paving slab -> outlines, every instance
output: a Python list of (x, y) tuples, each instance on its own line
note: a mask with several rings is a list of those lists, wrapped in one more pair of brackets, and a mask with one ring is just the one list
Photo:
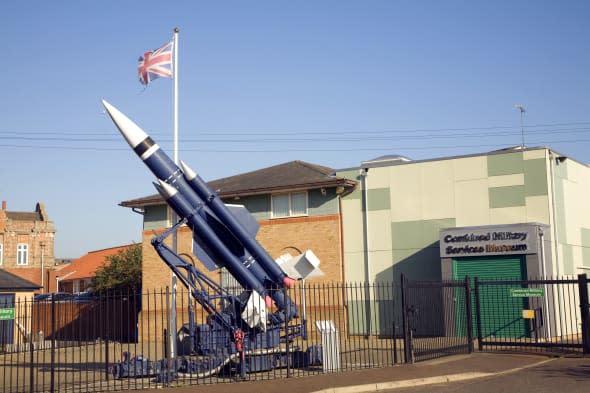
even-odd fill
[(540, 355), (532, 355), (497, 353), (476, 353), (469, 355), (459, 355), (408, 365), (401, 365), (381, 368), (350, 371), (309, 376), (296, 377), (261, 381), (247, 381), (228, 384), (184, 386), (158, 389), (159, 392), (174, 393), (271, 393), (275, 392), (294, 393), (357, 393), (436, 383), (440, 383), (485, 377), (494, 374), (510, 372), (537, 365), (550, 361), (552, 358)]

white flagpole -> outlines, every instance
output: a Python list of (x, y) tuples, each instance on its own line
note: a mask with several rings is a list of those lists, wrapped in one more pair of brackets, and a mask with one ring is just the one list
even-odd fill
[[(173, 59), (172, 63), (173, 71), (172, 75), (173, 79), (173, 161), (178, 166), (178, 79), (178, 38), (179, 28), (175, 27), (173, 37)], [(170, 349), (169, 354), (171, 363), (176, 356), (176, 342), (177, 338), (176, 331), (176, 291), (177, 279), (176, 275), (172, 271), (171, 278), (171, 288), (170, 309), (171, 313), (170, 317), (169, 332), (170, 341), (169, 346)], [(173, 233), (173, 251), (178, 252), (178, 235), (176, 229)], [(172, 225), (176, 224), (177, 216), (173, 211), (172, 216)]]
[(173, 130), (174, 136), (173, 140), (174, 148), (174, 156), (173, 154), (174, 163), (178, 165), (178, 38), (179, 28), (176, 27), (174, 30), (173, 41)]

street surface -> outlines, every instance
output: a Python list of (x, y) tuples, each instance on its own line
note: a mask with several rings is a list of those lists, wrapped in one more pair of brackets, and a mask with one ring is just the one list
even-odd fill
[(585, 358), (560, 358), (541, 365), (514, 372), (502, 374), (495, 376), (461, 382), (457, 382), (435, 385), (421, 386), (413, 388), (392, 389), (381, 392), (412, 393), (494, 393), (553, 393), (557, 392), (578, 393), (590, 393), (590, 358)]

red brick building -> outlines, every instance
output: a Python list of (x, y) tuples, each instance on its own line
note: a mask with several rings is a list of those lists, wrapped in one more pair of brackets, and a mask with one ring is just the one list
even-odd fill
[(37, 203), (34, 211), (28, 212), (11, 211), (7, 209), (7, 203), (3, 200), (0, 212), (0, 268), (17, 276), (43, 287), (41, 291), (47, 288), (49, 271), (53, 269), (55, 264), (54, 249), (55, 228), (53, 222), (49, 220), (43, 203)]

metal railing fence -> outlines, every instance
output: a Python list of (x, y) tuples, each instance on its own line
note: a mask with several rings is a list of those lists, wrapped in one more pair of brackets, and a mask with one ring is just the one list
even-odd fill
[[(238, 379), (258, 380), (282, 378), (396, 365), (473, 351), (475, 342), (478, 350), (512, 349), (590, 354), (590, 312), (588, 300), (588, 278), (583, 274), (576, 279), (510, 281), (469, 279), (447, 282), (401, 280), (397, 282), (317, 283), (302, 282), (283, 292), (298, 307), (298, 317), (275, 332), (261, 335), (249, 345), (248, 357), (241, 360), (229, 332), (212, 331), (208, 314), (185, 289), (173, 294), (168, 288), (137, 293), (113, 292), (83, 300), (52, 298), (41, 301), (20, 298), (0, 301), (0, 392), (100, 392), (157, 388), (164, 386), (230, 383)], [(121, 377), (124, 364), (142, 372), (132, 377)], [(199, 337), (199, 354), (195, 354), (195, 345), (189, 333), (193, 324)], [(213, 356), (221, 348), (230, 348), (222, 362)], [(231, 307), (220, 298), (216, 301), (220, 309)], [(192, 306), (194, 318), (191, 324), (189, 310)], [(244, 373), (245, 366), (250, 370), (265, 370)], [(180, 364), (199, 365), (181, 368)]]
[[(131, 292), (114, 292), (81, 301), (55, 298), (38, 301), (31, 299), (18, 299), (7, 307), (13, 309), (14, 318), (2, 322), (0, 334), (0, 392), (48, 392), (62, 391), (99, 392), (156, 388), (165, 385), (186, 385), (228, 383), (240, 378), (240, 359), (233, 354), (228, 355), (227, 363), (213, 370), (178, 373), (173, 381), (159, 380), (155, 374), (130, 378), (116, 378), (116, 367), (125, 359), (164, 369), (173, 368), (175, 363), (186, 359), (204, 365), (203, 356), (190, 355), (191, 341), (189, 334), (189, 303), (193, 306), (195, 326), (208, 325), (208, 315), (185, 290), (178, 290), (175, 296), (166, 288), (135, 294)], [(281, 338), (287, 330), (304, 328), (302, 334), (287, 341), (282, 340), (276, 347), (276, 366), (265, 371), (248, 373), (245, 378), (253, 380), (280, 378), (394, 365), (403, 362), (403, 334), (398, 323), (401, 319), (400, 305), (393, 300), (400, 291), (398, 283), (308, 283), (300, 283), (285, 292), (297, 306), (299, 317), (281, 330)], [(323, 343), (324, 364), (311, 365), (299, 360), (299, 355)], [(201, 344), (211, 350), (218, 345), (219, 335), (206, 333), (207, 328), (197, 328), (204, 340)], [(179, 334), (175, 341), (170, 333), (173, 328)], [(174, 308), (176, 324), (171, 327)], [(274, 354), (265, 349), (266, 358)]]

